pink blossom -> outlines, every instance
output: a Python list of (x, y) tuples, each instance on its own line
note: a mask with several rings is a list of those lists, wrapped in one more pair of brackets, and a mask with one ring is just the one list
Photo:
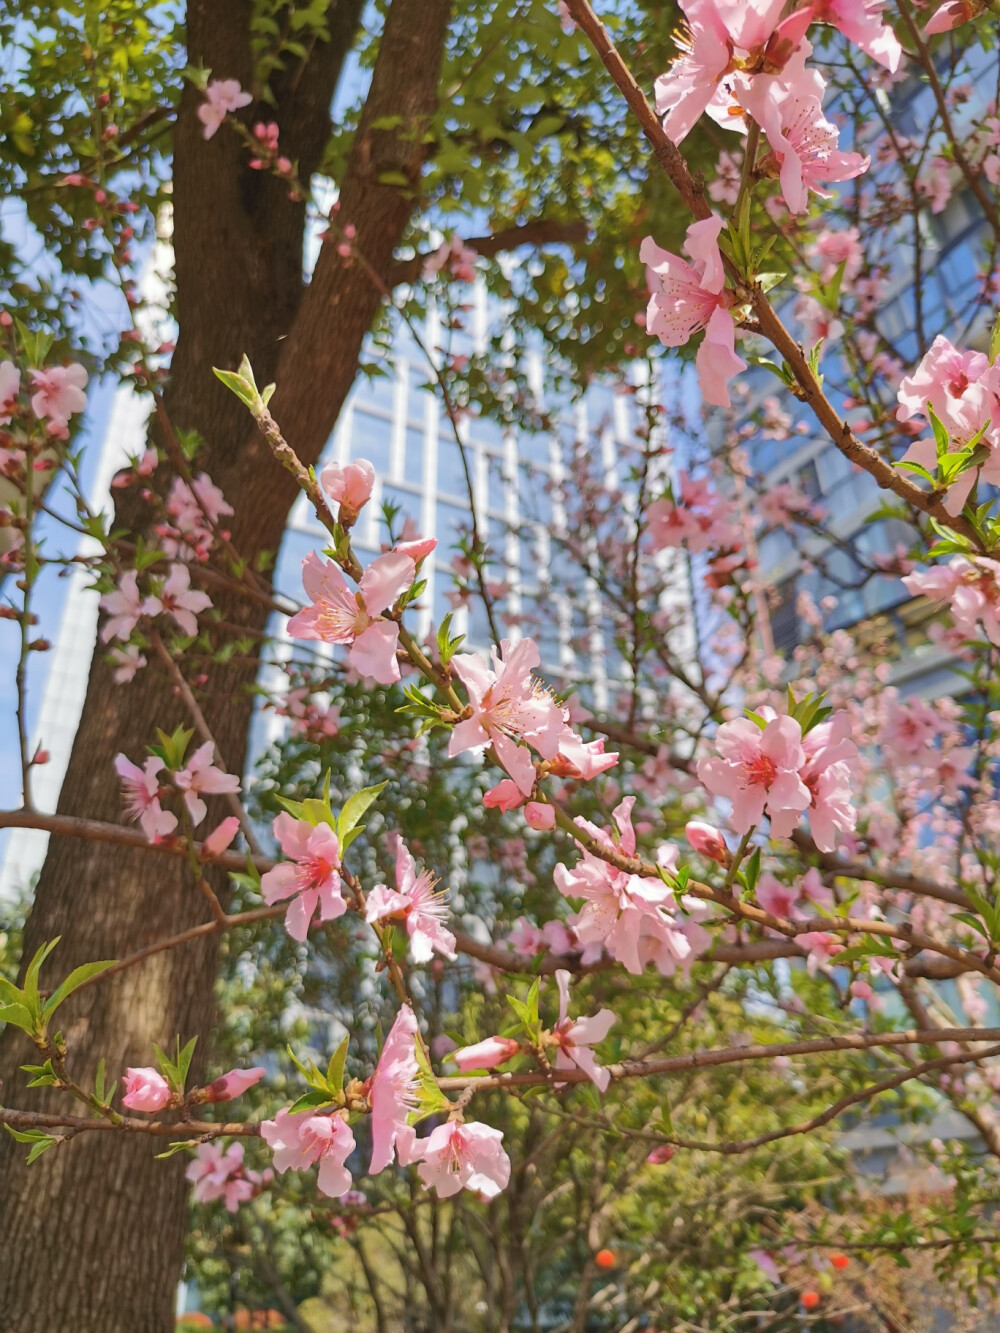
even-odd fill
[(266, 1072), (265, 1067), (255, 1067), (247, 1069), (234, 1069), (214, 1080), (206, 1089), (208, 1095), (206, 1100), (210, 1102), (221, 1102), (235, 1099), (259, 1082)]
[(166, 1080), (156, 1069), (149, 1067), (130, 1068), (126, 1068), (123, 1105), (130, 1109), (146, 1112), (156, 1112), (166, 1107), (171, 1100), (172, 1095), (170, 1087)]
[(515, 643), (503, 639), (499, 650), (492, 648), (493, 670), (477, 654), (458, 654), (452, 660), (453, 667), (468, 692), (471, 716), (455, 725), (447, 751), (450, 757), (468, 750), (481, 751), (491, 744), (501, 764), (525, 796), (530, 796), (535, 782), (535, 771), (528, 749), (517, 742), (528, 740), (545, 759), (555, 758), (564, 725), (562, 710), (531, 673), (540, 661), (537, 647), (530, 638)]
[(204, 838), (201, 847), (202, 857), (210, 859), (221, 856), (229, 847), (238, 833), (240, 826), (240, 820), (235, 816), (229, 816), (221, 821), (211, 833)]
[[(679, 145), (706, 109), (720, 120), (728, 100), (721, 80), (735, 67), (753, 62), (776, 34), (784, 0), (681, 0), (690, 30), (678, 41), (682, 53), (672, 63), (668, 71), (655, 81), (656, 109), (664, 117), (663, 126), (668, 136)], [(796, 36), (781, 46), (786, 60), (801, 34), (800, 30)], [(795, 30), (804, 28), (801, 21), (793, 25)], [(777, 49), (769, 53), (777, 57)]]
[(419, 1159), (418, 1172), (425, 1186), (435, 1188), (439, 1198), (451, 1197), (464, 1187), (488, 1199), (495, 1197), (506, 1187), (510, 1176), (510, 1160), (501, 1145), (503, 1136), (501, 1131), (477, 1122), (464, 1123), (449, 1121), (434, 1130), (428, 1138), (418, 1142)]
[(821, 851), (832, 852), (836, 844), (836, 829), (848, 834), (855, 829), (857, 816), (852, 801), (852, 772), (856, 770), (859, 757), (857, 748), (850, 736), (850, 720), (846, 712), (840, 711), (812, 729), (802, 739), (807, 762), (799, 775), (811, 793), (809, 812), (810, 829), (813, 839)]
[(667, 496), (653, 502), (646, 511), (652, 549), (657, 550), (682, 544), (695, 553), (711, 548), (724, 549), (741, 548), (744, 543), (743, 533), (736, 519), (737, 509), (735, 504), (721, 495), (707, 478), (693, 478), (685, 471), (678, 474), (675, 492), (679, 490), (679, 500), (673, 501)]
[(158, 526), (162, 549), (172, 558), (207, 560), (216, 540), (216, 532), (221, 520), (234, 512), (221, 491), (203, 471), (189, 484), (180, 477), (174, 477), (165, 507), (173, 523)]
[(212, 138), (230, 112), (234, 112), (250, 104), (253, 100), (252, 96), (242, 90), (238, 81), (233, 79), (211, 80), (205, 90), (205, 101), (198, 106), (196, 113), (204, 128), (203, 135), (206, 140)]
[(697, 821), (689, 821), (685, 827), (685, 835), (694, 851), (724, 866), (728, 866), (732, 859), (729, 849), (721, 832), (710, 825)]
[(417, 873), (414, 860), (403, 840), (398, 838), (396, 855), (396, 891), (390, 890), (384, 885), (375, 885), (366, 899), (366, 921), (373, 922), (393, 918), (405, 919), (413, 963), (427, 963), (435, 951), (450, 959), (455, 959), (455, 936), (443, 925), (449, 913), (442, 896), (435, 892), (436, 881), (430, 871), (425, 869)]
[(138, 670), (147, 665), (147, 660), (136, 645), (128, 644), (123, 648), (115, 648), (111, 650), (110, 657), (117, 664), (113, 674), (114, 681), (118, 684), (124, 684), (130, 682), (135, 676)]
[(148, 604), (138, 591), (136, 571), (130, 569), (123, 573), (115, 590), (102, 596), (99, 605), (109, 616), (101, 631), (101, 640), (106, 643), (113, 638), (125, 640), (129, 638), (141, 616), (147, 613)]
[(266, 903), (271, 904), (292, 897), (285, 918), (285, 926), (292, 938), (303, 943), (307, 937), (309, 926), (316, 915), (321, 922), (337, 919), (347, 910), (341, 893), (339, 844), (333, 829), (325, 823), (314, 826), (283, 811), (274, 821), (273, 832), (288, 860), (277, 865), (262, 876), (261, 893)]
[(318, 1185), (320, 1192), (329, 1197), (339, 1198), (351, 1188), (352, 1178), (344, 1163), (355, 1147), (354, 1135), (340, 1112), (318, 1113), (308, 1110), (294, 1114), (287, 1108), (279, 1111), (274, 1120), (260, 1122), (261, 1135), (274, 1152), (274, 1168), (280, 1174), (292, 1170), (304, 1170), (319, 1162)]
[(899, 765), (921, 762), (932, 747), (942, 727), (942, 720), (936, 711), (923, 700), (915, 697), (904, 702), (899, 702), (891, 698), (885, 701), (882, 725), (879, 732), (879, 745), (886, 754)]
[(207, 807), (201, 797), (201, 793), (210, 794), (234, 793), (240, 790), (240, 780), (235, 776), (213, 766), (214, 744), (209, 741), (199, 746), (183, 769), (174, 774), (174, 783), (184, 794), (184, 800), (193, 824), (197, 826), (205, 818)]
[(174, 563), (158, 594), (148, 599), (144, 605), (145, 613), (153, 616), (163, 613), (169, 614), (183, 634), (194, 637), (198, 633), (197, 616), (212, 606), (211, 599), (206, 593), (190, 589), (190, 572), (186, 565)]
[(493, 1035), (473, 1045), (461, 1048), (452, 1052), (451, 1057), (462, 1072), (476, 1070), (491, 1069), (507, 1061), (519, 1052), (520, 1048), (519, 1042), (513, 1039)]
[(348, 660), (358, 673), (386, 686), (398, 681), (401, 675), (396, 657), (399, 634), (398, 623), (379, 618), (413, 583), (417, 571), (413, 559), (394, 552), (377, 558), (366, 569), (356, 592), (352, 592), (338, 566), (311, 552), (303, 561), (303, 583), (313, 605), (299, 612), (288, 621), (288, 631), (291, 637), (349, 645)]
[(9, 424), (20, 389), (20, 372), (11, 361), (0, 361), (0, 425)]
[(422, 276), (426, 282), (444, 269), (457, 281), (469, 283), (475, 281), (475, 266), (478, 255), (476, 251), (466, 245), (456, 236), (444, 243), (424, 261)]
[(86, 395), (83, 390), (88, 381), (88, 374), (82, 365), (75, 363), (66, 366), (56, 366), (46, 370), (30, 372), (34, 392), (31, 399), (32, 410), (39, 419), (45, 419), (49, 427), (56, 432), (64, 432), (71, 416), (84, 410), (86, 406)]
[(609, 1071), (597, 1065), (591, 1048), (605, 1039), (617, 1016), (606, 1007), (590, 1018), (571, 1020), (568, 1016), (570, 973), (562, 968), (554, 972), (560, 998), (559, 1019), (552, 1033), (557, 1044), (556, 1069), (567, 1069), (575, 1065), (584, 1071), (601, 1092), (605, 1092), (610, 1081)]
[(414, 1048), (419, 1038), (416, 1017), (409, 1005), (403, 1004), (386, 1039), (371, 1084), (370, 1094), (371, 1114), (372, 1154), (369, 1170), (371, 1174), (379, 1174), (392, 1160), (394, 1151), (401, 1166), (414, 1161), (415, 1131), (408, 1123), (408, 1116), (418, 1106), (419, 1070)]
[(759, 906), (770, 915), (787, 920), (802, 916), (796, 906), (799, 899), (797, 890), (780, 882), (770, 872), (765, 872), (760, 875), (755, 888), (755, 897)]
[(339, 505), (339, 518), (342, 525), (347, 526), (353, 524), (360, 512), (370, 499), (375, 481), (375, 469), (367, 459), (358, 459), (343, 466), (331, 462), (322, 469), (320, 476), (321, 485), (331, 499)]
[(532, 828), (536, 830), (550, 830), (555, 827), (556, 813), (553, 805), (536, 802), (527, 802), (524, 811), (525, 822)]
[(718, 755), (700, 760), (697, 769), (699, 778), (713, 795), (727, 798), (732, 804), (731, 822), (736, 832), (743, 834), (760, 821), (766, 808), (774, 837), (788, 837), (798, 821), (799, 814), (808, 808), (812, 798), (800, 774), (806, 760), (799, 723), (789, 716), (771, 717), (763, 729), (749, 719), (741, 719), (721, 725), (714, 741)]
[(153, 755), (147, 758), (142, 769), (135, 765), (123, 754), (118, 754), (114, 762), (116, 771), (123, 784), (127, 816), (138, 821), (149, 842), (156, 842), (171, 835), (177, 827), (177, 818), (171, 813), (162, 809), (159, 798), (160, 788), (157, 775), (164, 767), (164, 760)]
[(885, 0), (810, 0), (814, 19), (835, 26), (852, 42), (872, 58), (894, 73), (898, 66), (902, 53), (902, 48), (891, 27), (881, 21)]
[(1000, 563), (987, 557), (976, 557), (973, 561), (957, 555), (945, 566), (940, 565), (908, 575), (901, 580), (914, 597), (922, 594), (933, 600), (948, 601), (957, 634), (963, 639), (973, 639), (980, 624), (991, 642), (1000, 647)]
[[(670, 975), (678, 965), (687, 967), (695, 954), (686, 930), (675, 917), (675, 896), (661, 880), (647, 879), (620, 869), (586, 850), (573, 870), (559, 863), (554, 869), (555, 886), (568, 898), (583, 898), (583, 907), (567, 920), (583, 950), (603, 947), (631, 973), (638, 975), (650, 961), (665, 975)], [(626, 797), (612, 813), (620, 836), (617, 842), (607, 832), (580, 818), (576, 821), (589, 835), (608, 849), (627, 856), (635, 855), (637, 841), (630, 817), (635, 797)]]
[(735, 328), (730, 310), (730, 296), (725, 289), (725, 274), (717, 238), (725, 223), (714, 212), (711, 217), (691, 224), (687, 230), (685, 247), (695, 263), (690, 264), (656, 245), (650, 236), (645, 238), (640, 249), (640, 258), (647, 266), (647, 279), (651, 293), (646, 315), (646, 328), (667, 347), (683, 346), (697, 331), (705, 329), (706, 335), (696, 359), (700, 385), (707, 403), (730, 406), (727, 382), (746, 365), (734, 352)]
[(946, 0), (932, 15), (924, 27), (924, 34), (928, 36), (952, 30), (974, 19), (986, 11), (987, 5), (986, 0)]
[(186, 1179), (194, 1184), (193, 1196), (196, 1202), (207, 1203), (222, 1199), (227, 1210), (232, 1213), (237, 1211), (239, 1204), (247, 1201), (253, 1196), (254, 1182), (245, 1174), (243, 1165), (244, 1151), (243, 1144), (237, 1141), (223, 1151), (221, 1143), (213, 1142), (199, 1144), (185, 1172)]
[(483, 805), (487, 808), (497, 808), (505, 812), (518, 808), (524, 803), (525, 797), (515, 782), (511, 779), (506, 778), (483, 794)]
[(825, 188), (826, 182), (839, 182), (854, 178), (869, 169), (870, 158), (854, 152), (843, 152), (838, 149), (839, 131), (823, 114), (821, 80), (798, 79), (791, 83), (764, 88), (762, 79), (755, 82), (742, 96), (742, 103), (764, 130), (779, 168), (780, 183), (785, 202), (792, 214), (808, 211), (810, 191), (826, 198), (833, 194)]

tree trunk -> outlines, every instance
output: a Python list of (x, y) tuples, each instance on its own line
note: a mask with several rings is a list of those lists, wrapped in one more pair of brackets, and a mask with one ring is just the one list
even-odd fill
[[(234, 366), (247, 351), (262, 382), (279, 381), (274, 410), (307, 463), (320, 454), (353, 381), (363, 339), (379, 307), (381, 297), (360, 264), (345, 265), (333, 246), (324, 247), (310, 288), (301, 288), (304, 207), (290, 202), (280, 183), (244, 167), (237, 139), (226, 127), (206, 144), (195, 115), (198, 96), (189, 88), (181, 100), (174, 139), (174, 236), (179, 334), (165, 406), (175, 427), (199, 432), (206, 444), (196, 466), (209, 472), (233, 505), (232, 543), (246, 559), (279, 545), (295, 489), (248, 424), (246, 409), (213, 378), (211, 366)], [(5, 1333), (165, 1333), (172, 1328), (185, 1229), (184, 1157), (155, 1161), (164, 1144), (137, 1135), (81, 1134), (25, 1168), (26, 1147), (0, 1135), (2, 1259), (0, 1263), (0, 1329)], [(63, 937), (41, 980), (50, 986), (84, 960), (117, 958), (206, 919), (205, 903), (181, 862), (99, 843), (52, 840), (26, 930), (25, 959), (45, 940)], [(403, 172), (416, 183), (425, 150), (422, 131), (434, 106), (448, 11), (446, 0), (392, 0), (368, 99), (342, 189), (341, 220), (357, 226), (358, 246), (380, 274), (387, 274), (414, 204), (412, 194), (378, 183), (383, 172)], [(79, 994), (60, 1011), (70, 1071), (86, 1087), (104, 1056), (110, 1081), (128, 1066), (152, 1063), (152, 1044), (198, 1036), (202, 1054), (212, 1027), (216, 937), (162, 953)], [(59, 803), (59, 812), (114, 822), (122, 817), (112, 760), (119, 750), (139, 761), (156, 728), (188, 721), (166, 675), (154, 661), (127, 687), (118, 687), (100, 652), (92, 663), (84, 711)], [(339, 0), (330, 7), (331, 38), (277, 89), (281, 143), (308, 181), (328, 134), (328, 111), (341, 65), (360, 18), (363, 0)], [(250, 85), (249, 4), (242, 0), (192, 0), (188, 14), (188, 60)], [(252, 704), (252, 670), (239, 662), (211, 667), (199, 699), (228, 771), (243, 770)], [(26, 1090), (18, 1066), (35, 1054), (22, 1035), (8, 1028), (0, 1049), (4, 1104), (39, 1110), (72, 1110), (64, 1093)], [(258, 600), (212, 592), (226, 622), (263, 629), (268, 610)], [(400, 116), (396, 130), (371, 129), (373, 121)]]

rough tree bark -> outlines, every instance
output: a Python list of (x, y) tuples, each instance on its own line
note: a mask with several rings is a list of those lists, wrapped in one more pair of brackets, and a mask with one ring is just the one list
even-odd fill
[[(295, 492), (238, 403), (212, 376), (211, 365), (234, 366), (248, 352), (262, 382), (279, 381), (273, 409), (303, 459), (313, 462), (327, 440), (353, 381), (361, 345), (381, 300), (360, 264), (345, 265), (333, 246), (324, 247), (309, 287), (301, 282), (304, 207), (291, 203), (279, 183), (245, 168), (235, 135), (222, 131), (206, 144), (195, 115), (197, 95), (189, 89), (181, 99), (174, 139), (174, 237), (179, 335), (165, 404), (175, 426), (199, 432), (207, 446), (199, 460), (235, 506), (232, 543), (246, 557), (278, 547)], [(184, 1159), (153, 1160), (160, 1146), (138, 1137), (87, 1135), (52, 1150), (27, 1170), (24, 1147), (0, 1136), (0, 1331), (11, 1333), (72, 1329), (74, 1333), (160, 1333), (171, 1329), (185, 1224)], [(378, 183), (383, 172), (403, 172), (416, 186), (425, 149), (422, 133), (435, 102), (448, 14), (448, 0), (393, 0), (386, 19), (367, 103), (342, 186), (340, 218), (356, 225), (359, 246), (379, 273), (387, 275), (417, 193)], [(123, 955), (205, 919), (205, 903), (178, 863), (116, 847), (52, 840), (26, 930), (25, 958), (44, 940), (62, 936), (48, 976), (64, 975), (79, 962)], [(84, 992), (60, 1011), (73, 1074), (86, 1085), (103, 1055), (110, 1080), (130, 1064), (149, 1064), (152, 1044), (198, 1035), (202, 1050), (212, 1025), (216, 951), (214, 938), (156, 956)], [(139, 758), (157, 725), (169, 728), (185, 718), (168, 679), (153, 663), (127, 688), (117, 687), (98, 653), (58, 810), (101, 820), (120, 820), (122, 810), (111, 763), (119, 749)], [(327, 137), (332, 93), (360, 20), (364, 0), (330, 0), (331, 42), (317, 44), (308, 63), (276, 86), (282, 146), (309, 179)], [(188, 9), (188, 59), (211, 67), (215, 75), (250, 82), (249, 5), (245, 0), (191, 0)], [(251, 707), (249, 668), (231, 664), (210, 669), (201, 704), (229, 771), (242, 771)], [(26, 1091), (18, 1065), (33, 1054), (19, 1035), (9, 1029), (0, 1051), (4, 1102), (44, 1110), (63, 1103), (58, 1094)], [(262, 629), (268, 611), (259, 600), (214, 595), (225, 621)], [(401, 118), (393, 131), (371, 128), (388, 116)]]

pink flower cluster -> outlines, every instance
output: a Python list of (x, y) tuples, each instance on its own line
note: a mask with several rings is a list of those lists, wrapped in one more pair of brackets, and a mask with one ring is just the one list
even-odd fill
[(428, 256), (423, 265), (422, 276), (425, 281), (432, 279), (444, 270), (453, 280), (470, 284), (475, 280), (476, 272), (475, 265), (478, 258), (477, 252), (468, 246), (458, 237), (454, 237), (450, 240), (443, 242), (434, 253)]
[(194, 1158), (185, 1171), (185, 1178), (194, 1185), (193, 1196), (197, 1203), (207, 1203), (222, 1200), (227, 1211), (233, 1213), (273, 1179), (271, 1169), (261, 1173), (251, 1170), (244, 1165), (244, 1145), (237, 1141), (224, 1150), (219, 1142), (202, 1143), (196, 1148)]
[(901, 581), (914, 596), (924, 595), (933, 601), (947, 602), (954, 624), (955, 637), (959, 641), (976, 639), (980, 626), (990, 642), (1000, 647), (1000, 562), (988, 557), (969, 558), (956, 555), (950, 562), (907, 575)]
[[(396, 1158), (401, 1166), (416, 1164), (422, 1181), (445, 1199), (465, 1187), (488, 1199), (496, 1196), (509, 1182), (510, 1162), (502, 1147), (502, 1133), (488, 1126), (451, 1119), (434, 1129), (427, 1139), (418, 1140), (409, 1118), (419, 1105), (419, 1070), (414, 1049), (419, 1037), (415, 1014), (406, 1004), (400, 1010), (385, 1043), (369, 1086), (372, 1138), (371, 1174), (378, 1174)], [(343, 1197), (351, 1187), (351, 1175), (345, 1164), (356, 1144), (342, 1112), (290, 1112), (287, 1108), (261, 1125), (261, 1134), (274, 1151), (275, 1169), (280, 1173), (290, 1169), (305, 1169), (319, 1162), (318, 1188), (329, 1197)]]
[(744, 542), (742, 530), (737, 520), (737, 506), (718, 492), (707, 478), (692, 479), (686, 471), (678, 475), (679, 502), (663, 497), (653, 502), (646, 511), (652, 549), (656, 551), (669, 547), (685, 546), (692, 554), (709, 549), (729, 550), (742, 548)]
[[(948, 489), (944, 503), (948, 513), (960, 514), (978, 477), (990, 484), (1000, 484), (1000, 363), (991, 364), (985, 353), (956, 349), (944, 336), (937, 336), (913, 373), (902, 380), (898, 393), (898, 419), (906, 423), (919, 418), (926, 420), (929, 406), (948, 432), (951, 451), (959, 449), (986, 427), (981, 442), (991, 453), (981, 467), (968, 469)], [(903, 460), (919, 464), (933, 474), (937, 466), (937, 447), (933, 436), (927, 436), (912, 443)]]
[[(533, 674), (541, 662), (537, 646), (530, 638), (514, 642), (503, 639), (499, 649), (492, 649), (493, 670), (478, 654), (457, 654), (451, 662), (469, 697), (469, 715), (458, 722), (452, 733), (448, 751), (450, 758), (467, 751), (481, 752), (491, 745), (499, 761), (510, 777), (511, 783), (502, 782), (487, 795), (485, 804), (513, 809), (532, 794), (537, 775), (529, 746), (550, 764), (556, 775), (589, 778), (617, 763), (617, 755), (605, 755), (602, 742), (584, 743), (568, 725), (568, 712)], [(546, 815), (539, 826), (551, 826)]]
[(198, 633), (197, 617), (212, 606), (211, 598), (204, 592), (191, 589), (189, 568), (182, 564), (173, 564), (166, 578), (159, 583), (157, 594), (144, 597), (139, 591), (136, 570), (127, 570), (121, 576), (116, 590), (101, 597), (100, 606), (109, 616), (101, 631), (101, 640), (106, 643), (113, 638), (128, 640), (141, 617), (155, 617), (161, 614), (169, 614), (182, 634), (193, 637)]
[(772, 837), (789, 838), (804, 813), (808, 812), (813, 839), (822, 851), (834, 850), (837, 830), (849, 833), (856, 825), (856, 812), (851, 802), (851, 764), (857, 760), (857, 749), (850, 737), (850, 721), (841, 711), (803, 736), (800, 724), (790, 716), (776, 716), (772, 710), (762, 710), (763, 727), (749, 717), (723, 724), (715, 735), (715, 754), (699, 761), (697, 775), (712, 795), (729, 800), (731, 807), (730, 823), (737, 833), (746, 834), (768, 814)]
[[(177, 828), (178, 820), (174, 814), (162, 808), (161, 799), (169, 790), (169, 786), (162, 785), (159, 776), (165, 770), (165, 761), (157, 756), (149, 756), (141, 769), (122, 754), (115, 757), (115, 768), (122, 782), (127, 815), (139, 823), (150, 842), (158, 842), (172, 835)], [(207, 742), (196, 750), (186, 765), (171, 776), (173, 786), (181, 792), (193, 827), (198, 827), (208, 812), (202, 795), (237, 793), (241, 783), (235, 775), (227, 774), (213, 764), (214, 744)], [(228, 835), (224, 845), (228, 846), (237, 829), (224, 821)], [(221, 824), (212, 837), (223, 829)]]
[[(206, 561), (216, 541), (215, 529), (219, 527), (220, 521), (234, 512), (221, 491), (203, 471), (189, 485), (181, 478), (175, 477), (165, 505), (171, 522), (157, 525), (161, 548), (171, 559)], [(222, 531), (222, 535), (228, 538), (228, 532)]]
[[(679, 968), (689, 967), (697, 952), (708, 945), (708, 934), (696, 921), (702, 905), (689, 897), (678, 898), (660, 878), (643, 877), (622, 869), (586, 850), (574, 869), (559, 863), (554, 869), (554, 880), (562, 895), (572, 899), (584, 899), (582, 908), (567, 919), (584, 950), (584, 962), (599, 958), (602, 947), (632, 974), (639, 974), (651, 962), (662, 975), (670, 976)], [(612, 814), (619, 834), (617, 842), (610, 833), (580, 818), (575, 821), (591, 838), (616, 855), (635, 856), (637, 844), (631, 818), (635, 797), (625, 797)], [(669, 870), (676, 857), (676, 848), (661, 849), (661, 863)]]

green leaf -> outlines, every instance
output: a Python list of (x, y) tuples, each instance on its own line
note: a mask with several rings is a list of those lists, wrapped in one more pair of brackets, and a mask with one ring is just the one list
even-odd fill
[(385, 781), (375, 786), (364, 788), (350, 796), (344, 805), (338, 819), (336, 829), (338, 840), (342, 843), (347, 835), (357, 826), (364, 815), (389, 783)]
[(339, 1089), (343, 1087), (344, 1075), (349, 1042), (349, 1037), (345, 1036), (335, 1052), (331, 1057), (328, 1066), (326, 1077), (328, 1085)]
[(247, 406), (252, 408), (255, 404), (258, 396), (252, 386), (240, 375), (214, 367), (213, 372), (223, 385), (229, 389)]
[(28, 1087), (45, 1086), (53, 1086), (60, 1082), (49, 1058), (43, 1065), (26, 1064), (21, 1066), (22, 1070), (33, 1076), (27, 1085)]
[(29, 1010), (22, 1004), (11, 1004), (7, 1005), (0, 1005), (0, 1023), (10, 1024), (28, 1033), (34, 1032), (36, 1027), (36, 1020)]
[(988, 357), (991, 364), (994, 363), (1000, 351), (1000, 313), (998, 313), (991, 331), (988, 349)]
[(317, 1089), (308, 1092), (300, 1096), (289, 1108), (289, 1113), (296, 1113), (307, 1110), (312, 1110), (326, 1106), (335, 1105), (334, 1099), (327, 1092)]
[(745, 865), (743, 873), (748, 889), (752, 892), (755, 888), (759, 877), (761, 865), (761, 847), (755, 846)]
[(186, 1044), (183, 1049), (179, 1050), (176, 1062), (181, 1091), (183, 1091), (197, 1041), (197, 1037), (193, 1037)]
[(96, 976), (115, 965), (116, 960), (106, 960), (81, 965), (73, 970), (56, 989), (44, 1005), (42, 1011), (43, 1020), (47, 1021), (63, 1001), (77, 989), (92, 977)]

